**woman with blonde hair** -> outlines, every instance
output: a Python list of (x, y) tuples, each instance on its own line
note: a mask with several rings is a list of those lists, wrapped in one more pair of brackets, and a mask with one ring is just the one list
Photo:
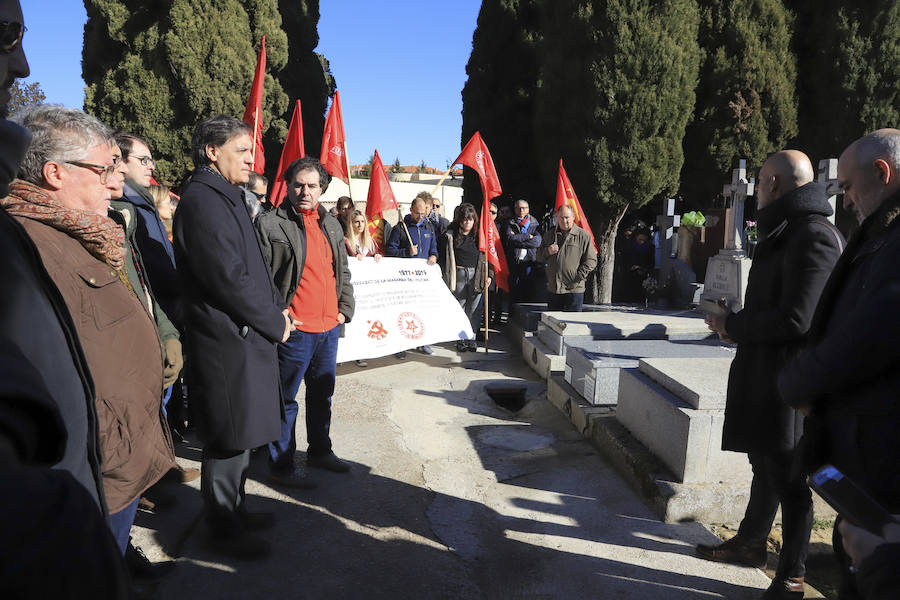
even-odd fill
[(345, 238), (345, 242), (348, 256), (355, 256), (360, 260), (368, 256), (374, 256), (376, 262), (380, 260), (382, 255), (377, 253), (374, 241), (369, 231), (366, 217), (360, 210), (355, 210), (350, 217)]
[(170, 193), (170, 188), (164, 185), (151, 185), (148, 189), (167, 233), (169, 240), (172, 241), (173, 237), (172, 231), (173, 213), (173, 208)]

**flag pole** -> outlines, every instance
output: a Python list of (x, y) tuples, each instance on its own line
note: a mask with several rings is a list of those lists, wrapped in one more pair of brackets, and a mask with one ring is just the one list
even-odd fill
[[(404, 217), (401, 216), (400, 220), (406, 233), (410, 246), (410, 250), (412, 246), (413, 245), (410, 233), (409, 232), (407, 225), (406, 225)], [(418, 252), (417, 255), (418, 257)]]
[(451, 166), (442, 176), (434, 187), (431, 193), (433, 197), (442, 184), (450, 174), (453, 166)]
[(348, 178), (348, 185), (349, 195), (351, 202), (353, 201), (352, 194), (352, 187), (351, 183), (352, 179), (351, 175), (349, 159), (349, 153), (348, 155), (346, 140), (342, 142), (344, 153), (346, 166)]
[(488, 266), (489, 264), (487, 254), (487, 244), (486, 244), (484, 256), (484, 286), (483, 290), (484, 300), (484, 325), (485, 329), (484, 342), (484, 348), (485, 354), (488, 354), (489, 326), (489, 306), (488, 295), (489, 297), (488, 288)]
[(259, 113), (262, 107), (258, 106), (254, 112), (254, 121), (253, 138), (253, 142), (251, 154), (254, 164), (255, 169), (255, 155), (257, 148), (257, 134), (259, 122)]

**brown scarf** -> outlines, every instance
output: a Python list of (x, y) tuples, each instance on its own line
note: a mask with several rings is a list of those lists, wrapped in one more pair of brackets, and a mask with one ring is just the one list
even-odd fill
[(123, 229), (110, 218), (82, 210), (65, 207), (36, 185), (17, 179), (10, 186), (10, 193), (7, 197), (0, 199), (0, 203), (9, 214), (37, 221), (61, 231), (78, 240), (91, 255), (120, 272), (124, 272), (125, 257)]

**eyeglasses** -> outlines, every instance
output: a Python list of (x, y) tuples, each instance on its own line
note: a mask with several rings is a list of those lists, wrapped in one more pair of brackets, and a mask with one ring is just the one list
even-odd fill
[(18, 22), (4, 21), (0, 21), (0, 53), (9, 54), (16, 50), (16, 48), (20, 46), (24, 33), (27, 29), (22, 23)]
[(267, 197), (267, 193), (258, 193), (250, 191), (256, 197), (259, 202), (261, 202), (265, 201)]
[(141, 165), (145, 167), (149, 166), (155, 168), (156, 164), (155, 160), (149, 156), (129, 156), (129, 158), (133, 158), (139, 161)]
[(495, 210), (491, 210), (490, 213), (493, 215), (497, 215), (498, 213), (499, 212)]
[(107, 182), (110, 174), (114, 172), (118, 166), (118, 160), (116, 160), (110, 165), (102, 165), (78, 161), (65, 161), (66, 164), (70, 164), (76, 166), (93, 170), (94, 169), (99, 169), (98, 173), (100, 176), (100, 183), (104, 186)]

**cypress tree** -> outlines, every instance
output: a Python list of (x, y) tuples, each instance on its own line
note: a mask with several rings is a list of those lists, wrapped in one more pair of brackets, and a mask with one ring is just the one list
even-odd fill
[[(267, 72), (277, 72), (287, 62), (287, 41), (274, 0), (85, 0), (88, 15), (82, 64), (86, 88), (85, 110), (112, 126), (145, 137), (158, 160), (156, 179), (170, 183), (178, 182), (192, 167), (189, 155), (190, 138), (197, 121), (218, 112), (240, 117), (243, 113), (253, 75), (261, 35), (267, 36)], [(267, 135), (284, 137), (287, 127), (282, 115), (287, 109), (287, 97), (277, 80), (267, 73), (263, 114)], [(278, 161), (268, 154), (267, 164)]]
[[(541, 185), (533, 136), (533, 95), (537, 82), (538, 69), (536, 47), (539, 39), (540, 13), (538, 0), (484, 0), (473, 36), (472, 50), (466, 69), (468, 78), (462, 92), (462, 145), (478, 130), (488, 145), (507, 197), (514, 199), (525, 198), (530, 200), (532, 211), (539, 215), (539, 207), (546, 204), (549, 198)], [(466, 166), (463, 186), (466, 200), (478, 206), (481, 198), (481, 190), (477, 174)]]
[[(333, 96), (336, 86), (327, 59), (314, 51), (319, 41), (317, 27), (320, 15), (318, 0), (278, 0), (284, 30), (288, 32), (288, 57), (287, 62), (279, 75), (279, 79), (290, 100), (285, 120), (289, 123), (296, 99), (302, 100), (304, 143), (307, 155), (317, 157), (320, 151), (328, 98)], [(280, 155), (283, 138), (273, 142), (275, 155)], [(270, 144), (266, 145), (268, 157)], [(277, 167), (277, 159), (271, 168)]]
[(747, 158), (750, 165), (761, 165), (768, 153), (782, 149), (797, 134), (797, 106), (795, 94), (796, 64), (790, 48), (792, 17), (779, 0), (748, 0), (741, 2), (726, 0), (699, 0), (701, 18), (699, 40), (703, 55), (694, 117), (687, 129), (684, 140), (686, 161), (682, 173), (682, 192), (691, 205), (702, 207), (711, 205), (738, 159)]
[(860, 3), (843, 0), (825, 0), (812, 4), (794, 0), (798, 26), (795, 39), (799, 65), (798, 81), (799, 95), (799, 145), (815, 160), (836, 157), (854, 140), (873, 130), (885, 127), (897, 127), (900, 122), (900, 36), (900, 0), (885, 0), (875, 3)]
[(604, 1), (558, 0), (549, 5), (541, 48), (541, 85), (537, 92), (535, 121), (537, 147), (545, 185), (554, 190), (559, 157), (565, 161), (565, 167), (589, 220), (599, 247), (598, 299), (602, 303), (611, 301), (615, 235), (620, 220), (628, 209), (642, 206), (655, 197), (676, 192), (683, 159), (681, 140), (694, 103), (699, 64), (697, 3), (693, 0), (608, 0)]

